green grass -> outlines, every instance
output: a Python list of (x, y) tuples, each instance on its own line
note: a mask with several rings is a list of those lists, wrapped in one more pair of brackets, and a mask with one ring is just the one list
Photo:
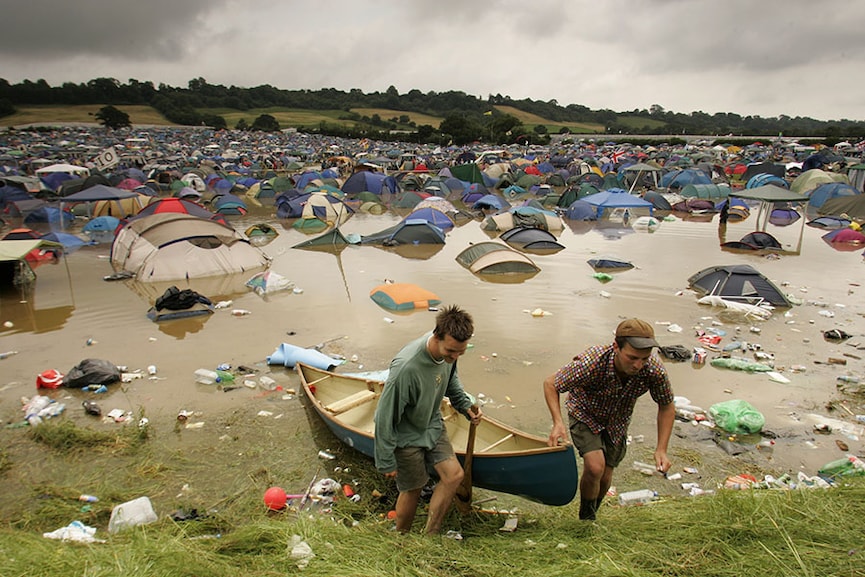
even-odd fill
[(520, 110), (511, 106), (500, 105), (496, 105), (495, 108), (502, 113), (512, 115), (521, 121), (527, 130), (533, 130), (536, 125), (545, 125), (549, 134), (557, 134), (562, 127), (566, 127), (573, 133), (603, 133), (605, 129), (604, 125), (593, 123), (557, 123), (531, 113)]
[[(49, 124), (54, 123), (62, 124), (67, 123), (91, 123), (96, 124), (95, 114), (105, 105), (100, 104), (92, 105), (75, 105), (61, 106), (47, 105), (17, 106), (17, 112), (9, 116), (0, 118), (0, 126), (12, 126), (41, 123)], [(133, 124), (154, 125), (172, 125), (160, 113), (150, 106), (117, 105), (116, 108), (128, 114)]]
[(81, 545), (47, 540), (35, 531), (0, 529), (4, 544), (0, 570), (4, 576), (37, 575), (213, 576), (294, 574), (299, 571), (291, 554), (294, 535), (306, 543), (314, 554), (303, 574), (310, 576), (490, 576), (512, 575), (547, 577), (583, 575), (602, 576), (698, 576), (703, 577), (865, 575), (865, 551), (862, 547), (861, 519), (865, 509), (865, 486), (859, 484), (831, 490), (805, 490), (784, 492), (726, 491), (716, 496), (673, 499), (641, 507), (602, 506), (597, 523), (578, 521), (574, 506), (521, 515), (516, 532), (500, 532), (505, 516), (480, 513), (448, 520), (464, 538), (460, 541), (439, 536), (399, 535), (379, 516), (339, 503), (328, 512), (268, 513), (248, 499), (233, 511), (231, 520), (216, 514), (203, 520), (176, 522), (164, 517), (158, 522), (113, 535), (98, 530), (96, 537), (108, 540), (105, 544)]
[(667, 124), (662, 121), (635, 116), (620, 115), (617, 119), (617, 122), (631, 129), (638, 129), (643, 130), (648, 128), (662, 133)]
[[(275, 107), (242, 110), (227, 108), (201, 108), (197, 112), (222, 116), (226, 121), (227, 126), (232, 128), (243, 118), (250, 126), (261, 114), (268, 114), (274, 117), (282, 127), (294, 127), (302, 129), (315, 128), (323, 123), (351, 128), (370, 125), (345, 118), (349, 113), (339, 109), (321, 110)], [(14, 126), (28, 124), (96, 123), (95, 114), (104, 105), (46, 106), (19, 106), (17, 113), (0, 119), (0, 126)], [(575, 133), (604, 133), (604, 125), (588, 123), (559, 123), (507, 106), (495, 106), (501, 112), (512, 115), (521, 120), (528, 132), (538, 125), (544, 125), (550, 134), (558, 133), (563, 126)], [(350, 111), (362, 117), (371, 117), (376, 114), (384, 121), (405, 116), (417, 126), (426, 125), (438, 127), (444, 118), (419, 113), (379, 108), (355, 108)], [(120, 105), (116, 107), (129, 115), (133, 125), (173, 125), (158, 112), (150, 106), (132, 106)], [(636, 119), (635, 128), (645, 126), (662, 127), (663, 123), (654, 120)], [(621, 122), (628, 124), (627, 118)]]
[[(301, 574), (312, 576), (490, 576), (600, 576), (801, 577), (865, 575), (865, 550), (860, 523), (865, 513), (865, 478), (831, 489), (719, 491), (713, 496), (667, 496), (648, 506), (619, 507), (612, 498), (606, 499), (594, 524), (578, 520), (576, 502), (561, 508), (545, 507), (504, 495), (484, 506), (519, 507), (517, 531), (501, 532), (506, 515), (483, 511), (464, 516), (449, 512), (444, 528), (460, 532), (464, 540), (420, 535), (426, 512), (421, 506), (412, 534), (398, 535), (384, 516), (393, 506), (396, 493), (366, 459), (340, 445), (322, 425), (307, 423), (301, 407), (269, 425), (243, 408), (208, 419), (206, 427), (185, 438), (182, 425), (175, 427), (176, 445), (163, 422), (154, 428), (164, 435), (138, 433), (136, 420), (119, 428), (88, 420), (84, 426), (61, 419), (35, 428), (0, 428), (3, 466), (0, 474), (0, 575), (192, 577), (300, 574), (291, 553), (294, 536), (308, 544), (315, 555)], [(314, 475), (356, 485), (360, 503), (338, 498), (331, 507), (291, 508), (278, 512), (268, 511), (261, 500), (265, 490), (274, 484), (302, 494)], [(113, 506), (144, 495), (149, 495), (160, 518), (157, 522), (115, 534), (106, 532)], [(75, 520), (96, 528), (97, 544), (63, 543), (42, 536)], [(623, 487), (650, 481), (629, 469), (616, 474)], [(173, 520), (170, 512), (197, 510), (196, 520)], [(336, 453), (336, 461), (319, 461), (314, 455), (320, 447)], [(86, 505), (76, 499), (82, 491), (97, 495), (100, 501)], [(713, 473), (703, 468), (702, 487), (714, 487)], [(698, 462), (687, 450), (676, 454), (677, 461)], [(381, 499), (372, 498), (373, 488), (385, 493)], [(491, 494), (475, 490), (476, 500)]]

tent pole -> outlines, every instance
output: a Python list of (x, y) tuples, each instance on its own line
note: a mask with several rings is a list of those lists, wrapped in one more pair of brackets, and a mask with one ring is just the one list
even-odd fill
[[(806, 217), (805, 219), (804, 213), (801, 219), (802, 223), (800, 227), (800, 232), (797, 245), (796, 253), (797, 255), (801, 254), (801, 250), (803, 239), (804, 229)], [(803, 208), (803, 214), (805, 211)]]

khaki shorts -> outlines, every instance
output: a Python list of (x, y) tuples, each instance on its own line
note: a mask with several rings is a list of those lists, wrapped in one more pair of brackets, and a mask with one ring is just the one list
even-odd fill
[(626, 442), (616, 445), (612, 443), (607, 430), (602, 430), (600, 434), (596, 434), (585, 424), (570, 417), (569, 421), (571, 436), (574, 446), (578, 449), (580, 456), (584, 456), (586, 453), (597, 450), (602, 450), (604, 454), (606, 465), (613, 468), (617, 467), (623, 459), (627, 450), (627, 446)]
[(422, 489), (430, 479), (430, 472), (434, 473), (434, 465), (451, 458), (455, 458), (455, 454), (444, 426), (435, 446), (431, 450), (421, 447), (410, 447), (396, 448), (394, 454), (396, 461), (397, 473), (396, 480), (398, 491), (404, 492)]

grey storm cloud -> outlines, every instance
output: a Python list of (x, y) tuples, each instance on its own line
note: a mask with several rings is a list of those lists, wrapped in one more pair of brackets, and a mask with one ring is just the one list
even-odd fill
[(541, 0), (55, 0), (0, 0), (4, 29), (0, 39), (1, 76), (10, 81), (43, 79), (54, 85), (102, 77), (129, 78), (181, 86), (193, 78), (204, 78), (211, 83), (249, 87), (267, 84), (283, 89), (357, 88), (366, 92), (387, 90), (459, 91), (484, 97), (494, 94), (617, 110), (646, 108), (655, 103), (672, 111), (729, 111), (750, 114), (812, 115), (818, 118), (862, 118), (860, 71), (865, 67), (865, 35), (860, 30), (865, 14), (865, 1), (843, 0)]
[(220, 9), (223, 3), (218, 0), (150, 0), (138, 2), (104, 0), (40, 1), (0, 0), (0, 8), (3, 14), (3, 32), (0, 36), (0, 54), (5, 58), (25, 57), (32, 60), (85, 55), (163, 60), (170, 61), (182, 58), (187, 50), (186, 39), (196, 30), (196, 25), (205, 14)]

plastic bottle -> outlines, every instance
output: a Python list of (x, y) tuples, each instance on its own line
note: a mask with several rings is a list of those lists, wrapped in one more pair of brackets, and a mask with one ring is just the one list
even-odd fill
[(643, 490), (629, 491), (631, 492), (620, 493), (618, 497), (620, 505), (632, 505), (649, 503), (657, 497), (657, 493), (648, 489), (641, 489)]
[(217, 382), (229, 383), (234, 381), (235, 378), (233, 373), (225, 370), (217, 370), (216, 372), (218, 377)]
[(657, 467), (653, 465), (638, 461), (634, 461), (632, 467), (635, 470), (645, 475), (650, 476), (657, 474), (659, 474)]
[(214, 384), (220, 380), (219, 374), (215, 371), (203, 368), (198, 368), (194, 373), (196, 377), (196, 382), (200, 384)]

